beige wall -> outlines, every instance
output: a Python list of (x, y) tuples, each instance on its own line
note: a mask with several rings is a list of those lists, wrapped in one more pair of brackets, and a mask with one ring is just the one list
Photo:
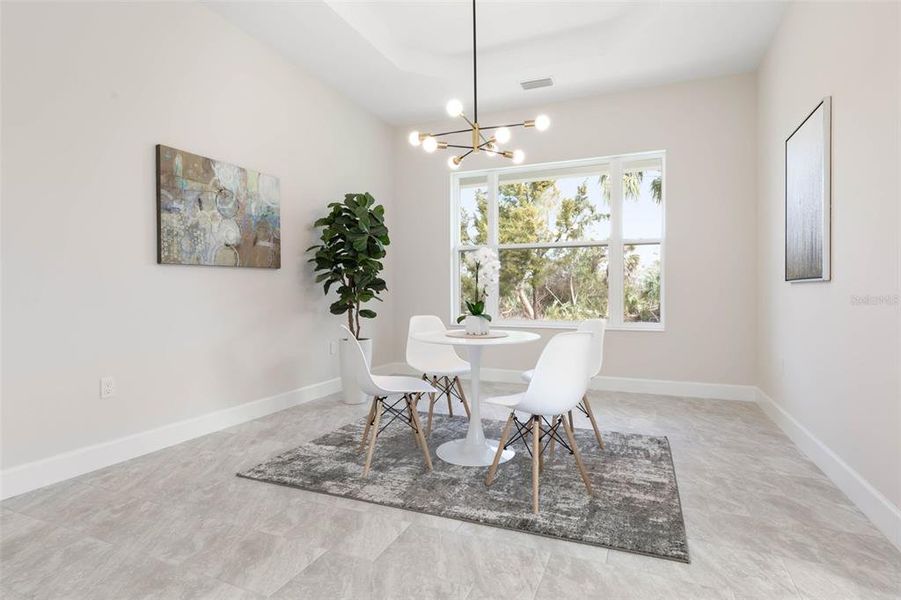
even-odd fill
[[(390, 226), (394, 217), (390, 129), (200, 5), (161, 3), (32, 5), (4, 3), (2, 9), (2, 201), (2, 278), (3, 356), (2, 451), (5, 468), (336, 377), (336, 358), (328, 355), (328, 340), (337, 338), (337, 318), (332, 318), (301, 254), (313, 241), (312, 222), (324, 205), (350, 191), (370, 191), (386, 205)], [(154, 144), (162, 143), (278, 175), (282, 185), (282, 268), (278, 270), (156, 266)], [(379, 342), (388, 341), (393, 329), (390, 295), (374, 332)], [(98, 377), (113, 374), (119, 387), (116, 399), (98, 399)], [(389, 343), (377, 343), (375, 362), (387, 361)]]
[[(733, 384), (753, 384), (755, 371), (756, 187), (756, 96), (754, 75), (742, 75), (653, 88), (479, 117), (483, 123), (517, 121), (545, 111), (553, 121), (548, 132), (514, 130), (515, 142), (526, 150), (528, 164), (654, 150), (667, 150), (665, 294), (666, 332), (613, 331), (608, 334), (602, 375)], [(430, 313), (449, 318), (450, 303), (449, 173), (445, 156), (428, 155), (406, 143), (406, 128), (395, 134), (397, 157), (397, 246), (396, 321), (401, 328), (412, 314)], [(532, 367), (543, 343), (485, 353), (487, 366), (519, 369)], [(465, 168), (483, 168), (497, 163), (482, 157), (467, 162)], [(450, 124), (444, 123), (410, 128), (435, 131)], [(403, 356), (403, 335), (397, 337), (396, 356)], [(537, 330), (547, 338), (554, 330)]]
[[(760, 388), (897, 506), (901, 504), (901, 400), (899, 393), (899, 339), (899, 304), (855, 305), (854, 296), (899, 294), (899, 86), (899, 5), (854, 3), (842, 4), (804, 3), (791, 6), (759, 72), (759, 337), (758, 356)], [(824, 95), (832, 95), (832, 282), (793, 284), (784, 282), (783, 260), (784, 140)]]

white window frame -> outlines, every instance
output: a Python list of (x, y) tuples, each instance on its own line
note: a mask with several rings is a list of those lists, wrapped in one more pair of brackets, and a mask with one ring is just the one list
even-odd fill
[[(459, 172), (450, 174), (450, 219), (451, 227), (450, 246), (451, 275), (450, 322), (454, 322), (459, 315), (460, 297), (460, 272), (459, 257), (461, 252), (476, 249), (481, 246), (460, 244), (459, 204), (461, 179), (485, 178), (488, 191), (488, 239), (486, 245), (494, 250), (566, 247), (606, 246), (608, 265), (608, 308), (607, 329), (630, 331), (665, 331), (665, 277), (666, 193), (667, 187), (665, 150), (654, 151), (594, 158)], [(601, 168), (609, 172), (611, 184), (611, 201), (610, 237), (605, 240), (538, 244), (534, 243), (498, 244), (498, 215), (497, 194), (499, 177), (520, 173), (530, 178), (551, 170), (576, 171), (583, 169), (590, 170)], [(622, 172), (624, 163), (648, 159), (660, 160), (662, 181), (661, 200), (661, 233), (659, 237), (624, 239), (622, 235), (622, 211), (624, 196)], [(656, 323), (626, 322), (623, 317), (624, 271), (624, 245), (659, 244), (660, 266), (660, 321)], [(511, 320), (495, 319), (494, 324), (514, 328), (538, 328), (575, 329), (579, 323), (572, 321), (535, 320)], [(498, 293), (496, 289), (488, 298), (488, 313), (498, 315)]]

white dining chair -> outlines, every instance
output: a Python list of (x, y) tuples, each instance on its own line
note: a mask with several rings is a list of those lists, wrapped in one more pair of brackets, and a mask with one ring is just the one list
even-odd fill
[(459, 376), (470, 373), (470, 364), (458, 356), (451, 346), (440, 344), (433, 344), (417, 341), (412, 337), (416, 333), (439, 331), (448, 331), (439, 317), (431, 315), (418, 315), (410, 317), (406, 350), (406, 362), (412, 369), (421, 374), (422, 379), (429, 382), (438, 390), (438, 394), (431, 394), (427, 420), (426, 435), (431, 435), (434, 407), (442, 397), (446, 397), (449, 414), (453, 416), (453, 398), (460, 399), (468, 418), (470, 414), (470, 409)]
[[(485, 481), (487, 486), (493, 484), (503, 450), (513, 442), (522, 439), (532, 459), (532, 510), (536, 515), (539, 511), (539, 477), (543, 467), (543, 451), (554, 440), (573, 454), (584, 485), (589, 495), (593, 494), (591, 483), (577, 446), (571, 424), (561, 416), (574, 408), (582, 399), (587, 389), (590, 369), (590, 352), (593, 334), (586, 332), (568, 332), (556, 335), (550, 340), (542, 352), (525, 392), (485, 399), (484, 402), (507, 408), (511, 411), (503, 428), (496, 452)], [(517, 411), (529, 415), (525, 422), (518, 420)], [(508, 441), (511, 428), (514, 424), (518, 432)], [(561, 424), (565, 431), (566, 441), (558, 434)]]
[[(593, 333), (592, 346), (590, 353), (590, 378), (599, 374), (603, 363), (603, 355), (606, 320), (602, 319), (590, 319), (582, 322), (576, 331)], [(604, 442), (592, 408), (586, 394), (575, 408), (587, 416), (593, 428), (599, 447), (604, 450)], [(522, 372), (521, 377), (524, 381), (529, 382), (533, 374), (533, 370)], [(573, 420), (572, 411), (569, 411), (567, 416), (571, 427), (573, 426)], [(553, 443), (550, 450), (553, 451)]]
[[(348, 333), (348, 339), (354, 340), (350, 351), (351, 359), (349, 366), (360, 390), (364, 393), (373, 397), (361, 440), (360, 451), (368, 446), (363, 472), (363, 478), (368, 477), (377, 437), (394, 420), (399, 420), (411, 427), (417, 445), (422, 451), (427, 469), (432, 470), (431, 456), (421, 426), (416, 405), (422, 394), (438, 392), (430, 383), (413, 377), (372, 375), (361, 346), (349, 329), (342, 326)], [(387, 415), (392, 418), (379, 427), (383, 415)]]

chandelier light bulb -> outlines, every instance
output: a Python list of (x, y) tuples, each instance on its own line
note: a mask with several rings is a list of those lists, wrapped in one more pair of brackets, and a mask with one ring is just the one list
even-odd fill
[(447, 112), (450, 117), (456, 117), (460, 116), (463, 112), (463, 105), (461, 101), (457, 99), (452, 99), (447, 103), (446, 108)]
[[(486, 154), (490, 158), (497, 156), (508, 159), (517, 164), (524, 163), (525, 153), (520, 149), (507, 149), (512, 137), (512, 129), (518, 127), (537, 130), (543, 132), (550, 126), (550, 118), (543, 113), (534, 118), (502, 124), (479, 122), (479, 112), (476, 25), (476, 0), (472, 0), (472, 88), (473, 92), (471, 104), (467, 103), (469, 114), (464, 111), (464, 103), (458, 98), (452, 98), (447, 101), (445, 107), (447, 114), (452, 118), (460, 118), (465, 122), (467, 127), (461, 127), (462, 123), (445, 131), (424, 132), (414, 131), (409, 133), (408, 140), (413, 147), (420, 147), (427, 153), (431, 154), (438, 150), (453, 149), (443, 156), (449, 156), (447, 163), (449, 169), (457, 170), (463, 160), (471, 154)], [(455, 138), (466, 135), (465, 139)]]
[(426, 136), (422, 141), (422, 146), (424, 150), (428, 153), (434, 153), (438, 146), (437, 139), (432, 136)]

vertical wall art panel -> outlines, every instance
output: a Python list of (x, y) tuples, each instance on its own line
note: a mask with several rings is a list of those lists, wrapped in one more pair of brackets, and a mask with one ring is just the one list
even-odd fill
[(165, 146), (157, 145), (158, 263), (245, 267), (280, 268), (280, 197), (279, 180), (275, 177)]
[(831, 160), (831, 97), (826, 97), (790, 136), (786, 141), (785, 156), (785, 279), (790, 282), (807, 281), (826, 281), (830, 279)]

